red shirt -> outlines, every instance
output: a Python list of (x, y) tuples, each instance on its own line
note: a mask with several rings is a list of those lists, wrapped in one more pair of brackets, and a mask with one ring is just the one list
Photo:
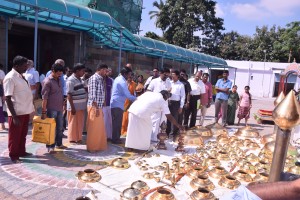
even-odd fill
[(212, 85), (211, 83), (207, 81), (206, 83), (203, 82), (205, 86), (205, 91), (207, 91), (203, 94), (201, 94), (201, 105), (205, 106), (208, 105), (209, 101), (210, 103), (210, 99), (212, 99)]

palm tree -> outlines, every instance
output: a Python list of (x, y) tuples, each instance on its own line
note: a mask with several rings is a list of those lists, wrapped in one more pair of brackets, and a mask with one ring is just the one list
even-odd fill
[(150, 19), (156, 18), (155, 24), (157, 28), (158, 26), (159, 28), (159, 24), (158, 19), (160, 16), (162, 10), (165, 5), (163, 1), (161, 0), (160, 0), (159, 4), (158, 1), (154, 1), (153, 3), (153, 7), (155, 7), (159, 10), (154, 11), (150, 11), (149, 13), (150, 17)]

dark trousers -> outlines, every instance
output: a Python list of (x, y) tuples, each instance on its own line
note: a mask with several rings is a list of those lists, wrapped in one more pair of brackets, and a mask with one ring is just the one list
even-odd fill
[(13, 160), (19, 159), (19, 157), (24, 156), (26, 153), (26, 147), (25, 149), (26, 141), (26, 137), (28, 132), (29, 114), (25, 114), (27, 115), (21, 115), (17, 116), (20, 121), (20, 125), (18, 126), (16, 126), (13, 122), (13, 118), (10, 116), (8, 117), (9, 131), (8, 141), (9, 157)]
[(189, 127), (194, 127), (196, 123), (197, 109), (197, 102), (200, 98), (200, 95), (191, 95), (190, 98), (189, 108), (185, 110), (184, 117), (184, 126), (188, 126), (189, 118), (191, 114), (191, 117)]
[(48, 108), (47, 113), (47, 117), (52, 118), (54, 118), (56, 123), (55, 141), (55, 143), (50, 145), (46, 145), (47, 148), (54, 148), (56, 146), (62, 146), (63, 132), (63, 111), (59, 111), (49, 110)]
[(218, 99), (216, 99), (215, 102), (215, 122), (219, 121), (218, 120), (218, 116), (221, 109), (222, 109), (222, 125), (226, 125), (227, 121), (227, 114), (228, 104), (228, 100)]
[(124, 111), (120, 108), (111, 108), (112, 122), (112, 142), (118, 142), (118, 140), (120, 140), (121, 131), (122, 123), (123, 113)]
[[(180, 101), (174, 101), (170, 100), (169, 103), (169, 107), (170, 113), (174, 118), (178, 123), (178, 118), (179, 114), (178, 111), (180, 107)], [(168, 119), (167, 122), (167, 127), (166, 132), (168, 135), (168, 137), (172, 129), (173, 126), (173, 136), (175, 136), (178, 132), (178, 128), (176, 126), (172, 125), (172, 124)]]
[(184, 114), (186, 111), (185, 105), (182, 109), (182, 113), (178, 115), (178, 122), (181, 126), (182, 124), (183, 126)]

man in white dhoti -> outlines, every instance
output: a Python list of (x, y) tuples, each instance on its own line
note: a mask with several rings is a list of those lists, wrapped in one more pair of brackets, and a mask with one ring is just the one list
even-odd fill
[[(170, 71), (168, 68), (163, 68), (165, 69), (161, 69), (159, 73), (160, 73), (159, 77), (151, 81), (147, 90), (157, 93), (161, 92), (162, 90), (171, 91), (171, 83), (169, 79), (166, 79), (169, 77)], [(151, 117), (152, 119), (152, 133), (151, 140), (155, 142), (157, 142), (157, 135), (159, 131), (159, 127), (162, 122), (165, 121), (166, 121), (166, 117), (159, 112), (155, 112)]]
[(183, 131), (183, 126), (179, 125), (175, 119), (174, 119), (170, 113), (166, 99), (167, 100), (171, 94), (167, 90), (163, 90), (159, 93), (149, 92), (149, 91), (138, 97), (136, 101), (130, 106), (129, 111), (129, 121), (128, 125), (127, 136), (125, 144), (125, 147), (130, 148), (141, 150), (148, 150), (150, 146), (151, 139), (152, 125), (152, 121), (151, 116), (154, 113), (161, 113), (161, 115), (165, 115), (170, 122)]

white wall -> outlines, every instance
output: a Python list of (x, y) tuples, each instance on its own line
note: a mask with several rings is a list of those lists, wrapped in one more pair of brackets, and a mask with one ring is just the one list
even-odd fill
[[(250, 86), (250, 93), (255, 97), (272, 97), (274, 92), (275, 84), (275, 73), (279, 73), (291, 63), (273, 63), (269, 62), (263, 63), (265, 62), (242, 61), (226, 61), (229, 66), (236, 67), (234, 68), (229, 68), (229, 79), (234, 82), (235, 78), (235, 83), (238, 87), (238, 94), (244, 92), (244, 87), (248, 85)], [(236, 71), (236, 77), (234, 76)], [(252, 80), (251, 78), (252, 75)]]

